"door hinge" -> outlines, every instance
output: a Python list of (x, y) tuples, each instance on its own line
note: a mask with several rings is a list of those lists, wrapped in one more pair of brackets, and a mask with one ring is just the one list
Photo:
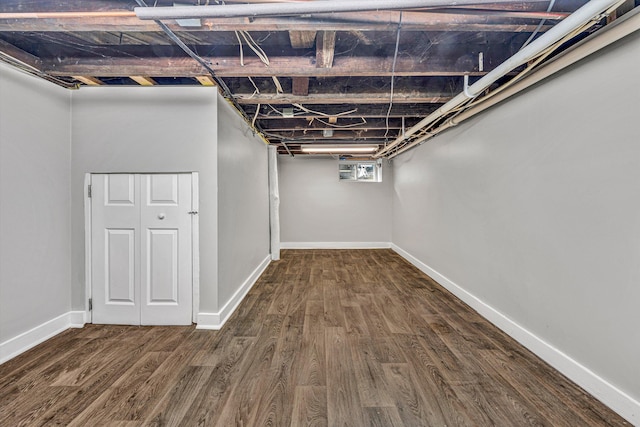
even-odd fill
[(193, 215), (197, 215), (198, 213), (198, 211), (189, 211), (188, 214)]
[(88, 191), (87, 193), (89, 198), (93, 197), (92, 196), (92, 187), (90, 183), (88, 186)]
[(88, 301), (88, 307), (89, 311), (92, 311), (92, 298), (89, 298)]

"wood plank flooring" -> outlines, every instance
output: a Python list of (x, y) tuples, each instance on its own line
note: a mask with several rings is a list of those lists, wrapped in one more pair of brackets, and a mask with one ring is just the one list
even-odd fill
[(203, 331), (188, 327), (138, 327), (94, 325), (67, 331), (0, 366), (0, 426), (267, 426), (621, 426), (629, 424), (500, 331), (391, 250), (284, 250), (281, 261), (272, 263), (221, 331)]

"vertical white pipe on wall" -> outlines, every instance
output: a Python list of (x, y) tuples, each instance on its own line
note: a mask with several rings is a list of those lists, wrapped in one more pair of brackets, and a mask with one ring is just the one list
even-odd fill
[(270, 195), (269, 199), (270, 211), (270, 236), (271, 258), (273, 260), (280, 260), (280, 228), (279, 205), (280, 203), (279, 194), (277, 158), (277, 148), (273, 146), (268, 146), (268, 164), (269, 186), (269, 191)]

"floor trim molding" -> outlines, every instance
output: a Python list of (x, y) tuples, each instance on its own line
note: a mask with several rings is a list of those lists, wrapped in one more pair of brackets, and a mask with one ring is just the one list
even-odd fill
[(85, 311), (70, 311), (43, 323), (4, 342), (0, 343), (0, 365), (39, 344), (70, 328), (82, 328), (85, 323)]
[(281, 249), (385, 249), (391, 247), (391, 243), (387, 242), (281, 242)]
[(221, 329), (226, 322), (233, 313), (267, 267), (271, 261), (271, 255), (268, 255), (250, 275), (218, 313), (198, 313), (196, 329), (217, 330)]
[(492, 323), (584, 389), (634, 425), (640, 425), (640, 403), (564, 353), (529, 331), (452, 281), (395, 244), (391, 244), (391, 248), (397, 253), (463, 301)]

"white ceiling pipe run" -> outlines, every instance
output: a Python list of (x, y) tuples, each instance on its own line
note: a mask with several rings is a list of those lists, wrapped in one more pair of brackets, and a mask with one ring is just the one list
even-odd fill
[(280, 259), (280, 209), (279, 211), (280, 203), (278, 176), (278, 157), (277, 148), (271, 144), (268, 148), (268, 171), (269, 185), (270, 231), (270, 245), (271, 259), (275, 261)]
[(381, 157), (400, 144), (408, 137), (430, 125), (467, 101), (479, 95), (492, 84), (519, 66), (535, 58), (564, 37), (580, 28), (589, 22), (595, 19), (599, 20), (601, 14), (611, 8), (624, 2), (620, 0), (591, 0), (530, 44), (525, 47), (459, 94), (408, 130), (401, 136), (375, 154), (376, 158)]
[(631, 12), (614, 22), (553, 59), (531, 74), (502, 92), (448, 120), (431, 133), (420, 138), (403, 147), (388, 157), (392, 158), (424, 142), (434, 136), (476, 115), (554, 74), (636, 31), (640, 31), (640, 7)]
[(409, 9), (420, 8), (445, 7), (468, 5), (504, 3), (514, 3), (514, 0), (320, 0), (322, 1), (253, 4), (163, 7), (136, 7), (134, 10), (138, 18), (144, 20), (186, 19), (201, 18), (221, 18), (271, 16), (286, 16), (327, 13)]

